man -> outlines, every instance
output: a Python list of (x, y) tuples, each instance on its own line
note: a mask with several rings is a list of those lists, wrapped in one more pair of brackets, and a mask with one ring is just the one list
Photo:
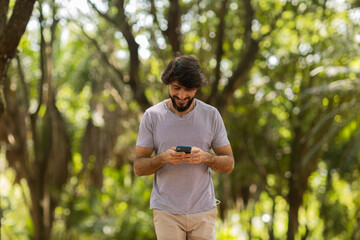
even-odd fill
[[(168, 239), (182, 240), (189, 239), (215, 239), (215, 222), (217, 214), (216, 202), (213, 183), (211, 177), (211, 169), (221, 173), (230, 173), (234, 167), (234, 160), (232, 150), (226, 132), (223, 121), (217, 109), (199, 100), (194, 98), (196, 91), (207, 83), (202, 73), (199, 63), (195, 57), (182, 55), (172, 60), (165, 69), (161, 76), (161, 80), (168, 87), (170, 98), (163, 101), (146, 110), (140, 124), (134, 164), (134, 173), (139, 176), (155, 174), (153, 181), (153, 188), (150, 201), (150, 208), (153, 209), (155, 231), (159, 240)], [(175, 151), (177, 145), (190, 145), (192, 150), (189, 154)], [(210, 153), (211, 148), (216, 155)]]

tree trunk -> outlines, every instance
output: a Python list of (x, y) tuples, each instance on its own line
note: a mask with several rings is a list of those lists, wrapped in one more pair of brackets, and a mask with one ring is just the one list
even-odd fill
[(181, 33), (180, 29), (181, 25), (181, 9), (178, 0), (170, 0), (170, 6), (168, 10), (168, 18), (167, 16), (168, 25), (167, 29), (163, 32), (168, 40), (168, 41), (172, 47), (172, 50), (174, 55), (178, 52), (180, 52), (181, 40)]
[(23, 34), (24, 34), (27, 24), (31, 16), (35, 0), (17, 0), (15, 3), (12, 14), (8, 22), (7, 17), (9, 6), (9, 0), (0, 0), (0, 66), (0, 119), (5, 111), (5, 105), (4, 94), (2, 89), (3, 85), (6, 75), (7, 66), (12, 58), (15, 56), (17, 47)]
[[(311, 125), (309, 129), (305, 129), (299, 124), (306, 122), (310, 118), (307, 116), (312, 114), (303, 110), (297, 117), (291, 116), (293, 123), (293, 135), (294, 135), (291, 146), (291, 155), (290, 166), (291, 176), (289, 180), (289, 192), (287, 197), (287, 201), (289, 205), (288, 220), (288, 225), (287, 240), (294, 240), (297, 232), (299, 223), (298, 216), (299, 209), (303, 202), (303, 196), (308, 187), (308, 177), (315, 171), (317, 164), (323, 153), (322, 148), (315, 147), (321, 143), (324, 136), (330, 127), (332, 121), (328, 119), (328, 123), (323, 125), (317, 134), (311, 135), (307, 134), (314, 128), (317, 127), (316, 122), (320, 121), (318, 117), (320, 113), (313, 118), (310, 123)], [(309, 160), (306, 160), (311, 152), (313, 152), (309, 158)], [(301, 103), (301, 105), (306, 105), (306, 101)]]
[[(117, 137), (119, 134), (118, 125), (118, 118), (116, 112), (112, 112), (106, 109), (105, 103), (103, 106), (103, 112), (104, 126), (96, 126), (91, 118), (88, 121), (84, 135), (82, 138), (81, 151), (82, 158), (83, 162), (83, 166), (82, 173), (90, 172), (90, 178), (87, 184), (90, 186), (95, 186), (99, 189), (101, 189), (103, 182), (103, 168), (108, 162), (112, 156), (116, 142)], [(99, 108), (100, 103), (97, 103)]]
[(295, 238), (295, 234), (297, 233), (298, 225), (299, 225), (298, 216), (299, 209), (302, 203), (303, 193), (302, 194), (303, 191), (299, 189), (298, 182), (292, 178), (291, 177), (289, 184), (289, 189), (288, 202), (289, 206), (288, 219), (288, 225), (287, 240), (294, 240)]
[(41, 185), (38, 178), (35, 180), (27, 180), (30, 192), (32, 205), (30, 211), (33, 223), (34, 229), (34, 236), (33, 236), (35, 240), (44, 240), (49, 239), (44, 235), (46, 234), (44, 221), (43, 217), (44, 213), (44, 209), (41, 203), (43, 198), (44, 190), (42, 184)]
[(223, 47), (225, 32), (225, 18), (227, 13), (228, 7), (227, 8), (228, 0), (223, 0), (221, 9), (218, 14), (219, 20), (219, 24), (217, 30), (217, 35), (216, 33), (217, 39), (216, 60), (216, 66), (214, 72), (215, 78), (213, 83), (212, 84), (211, 89), (211, 93), (208, 98), (208, 103), (214, 106), (216, 105), (216, 101), (219, 88), (219, 84), (221, 76), (221, 70), (220, 68), (221, 64), (221, 60), (224, 52)]

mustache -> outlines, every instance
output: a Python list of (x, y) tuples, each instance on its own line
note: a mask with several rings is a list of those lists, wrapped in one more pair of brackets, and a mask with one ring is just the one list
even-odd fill
[(173, 98), (175, 98), (179, 100), (189, 100), (190, 98), (191, 97), (187, 97), (183, 99), (182, 99), (177, 96), (173, 96)]

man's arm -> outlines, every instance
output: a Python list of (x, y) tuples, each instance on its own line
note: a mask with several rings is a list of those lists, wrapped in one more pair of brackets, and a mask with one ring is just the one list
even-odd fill
[(234, 159), (232, 150), (230, 144), (225, 146), (213, 149), (216, 155), (210, 154), (211, 155), (209, 159), (204, 163), (206, 164), (211, 168), (216, 171), (222, 173), (231, 173), (234, 168)]
[(183, 156), (186, 154), (182, 152), (176, 152), (175, 147), (171, 148), (164, 152), (158, 155), (151, 157), (153, 149), (151, 148), (136, 146), (135, 154), (134, 169), (135, 174), (139, 176), (148, 175), (153, 174), (167, 163), (172, 164), (178, 164), (184, 161)]
[(191, 153), (192, 157), (186, 160), (186, 162), (194, 164), (197, 164), (203, 162), (216, 172), (223, 173), (229, 173), (233, 170), (234, 166), (234, 159), (231, 147), (231, 145), (230, 144), (225, 146), (213, 149), (216, 155), (211, 154), (196, 147), (193, 147)]

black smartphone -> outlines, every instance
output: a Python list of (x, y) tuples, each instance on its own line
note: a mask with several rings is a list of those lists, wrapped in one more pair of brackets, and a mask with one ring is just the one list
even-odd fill
[(186, 152), (184, 153), (189, 154), (191, 152), (191, 148), (193, 147), (189, 146), (177, 146), (176, 149), (177, 152)]

